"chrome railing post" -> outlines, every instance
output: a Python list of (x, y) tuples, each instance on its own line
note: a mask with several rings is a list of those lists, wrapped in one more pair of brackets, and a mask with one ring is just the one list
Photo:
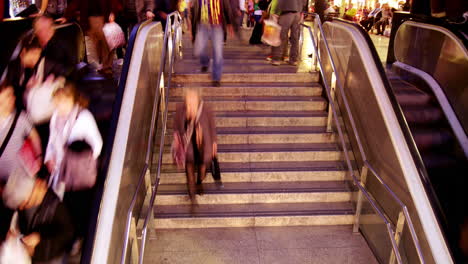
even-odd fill
[[(359, 190), (357, 200), (355, 216), (354, 220), (353, 231), (355, 233), (359, 232), (360, 218), (362, 210), (363, 200), (363, 194), (361, 190)], [(360, 183), (361, 183), (363, 187), (365, 187), (367, 179), (368, 170), (367, 166), (363, 165), (361, 172)]]
[[(333, 112), (331, 109), (331, 104), (329, 104), (328, 108), (328, 115), (326, 131), (329, 133), (333, 132), (332, 126), (333, 124)], [(330, 84), (331, 90), (331, 100), (335, 101), (335, 94), (336, 80), (336, 76), (334, 72), (332, 72), (332, 76)], [(327, 80), (322, 80), (325, 81)]]
[[(405, 223), (405, 216), (403, 212), (404, 211), (400, 211), (397, 222), (394, 238), (396, 243), (396, 246), (399, 247), (401, 239), (401, 237)], [(393, 251), (390, 256), (389, 264), (394, 264), (396, 260), (396, 257)]]

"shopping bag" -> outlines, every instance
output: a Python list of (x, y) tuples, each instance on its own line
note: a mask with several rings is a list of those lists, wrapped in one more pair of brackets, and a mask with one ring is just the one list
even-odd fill
[(22, 237), (17, 230), (18, 214), (16, 211), (14, 215), (13, 215), (10, 227), (10, 234), (0, 247), (0, 264), (6, 263), (25, 264), (31, 264), (31, 258), (27, 250), (21, 240)]
[(184, 146), (184, 144), (179, 134), (180, 133), (174, 133), (174, 137), (173, 142), (171, 147), (171, 151), (173, 159), (174, 164), (176, 164), (179, 169), (185, 168), (186, 150)]
[(266, 19), (268, 20), (264, 20), (264, 25), (262, 38), (262, 42), (268, 45), (275, 47), (277, 47), (281, 45), (281, 40), (280, 36), (281, 30), (281, 26), (273, 19)]
[(109, 22), (104, 25), (103, 30), (108, 46), (111, 51), (117, 48), (124, 46), (126, 42), (125, 41), (125, 36), (122, 29), (120, 27), (117, 23), (113, 22)]
[(31, 140), (30, 139), (26, 139), (18, 153), (19, 159), (28, 175), (32, 177), (36, 175), (39, 171), (41, 167), (41, 163), (39, 162), (38, 155), (35, 150)]
[(53, 93), (58, 89), (64, 86), (65, 82), (65, 78), (61, 77), (56, 77), (52, 75), (47, 76), (44, 81), (43, 71), (45, 60), (43, 59), (38, 66), (38, 70), (36, 75), (32, 77), (27, 86), (28, 86), (26, 102), (26, 107), (29, 117), (34, 124), (42, 124), (49, 121), (55, 109), (55, 106), (53, 102)]

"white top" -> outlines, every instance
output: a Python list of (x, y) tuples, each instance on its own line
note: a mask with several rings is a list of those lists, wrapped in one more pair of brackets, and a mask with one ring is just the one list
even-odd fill
[[(66, 142), (68, 144), (78, 141), (84, 141), (89, 144), (93, 151), (93, 156), (96, 160), (101, 152), (103, 144), (102, 138), (94, 118), (90, 111), (86, 109), (82, 109), (77, 118), (71, 130), (70, 135)], [(53, 159), (58, 163), (63, 157), (63, 148), (57, 146), (54, 142), (61, 141), (56, 137), (60, 136), (63, 138), (67, 136), (72, 120), (67, 120), (65, 125), (63, 131), (57, 131), (56, 126), (57, 112), (54, 112), (51, 118), (50, 125), (50, 135), (46, 151), (45, 162)]]
[(245, 0), (239, 0), (239, 7), (241, 11), (246, 11), (245, 2)]
[(335, 13), (337, 11), (332, 7), (331, 6), (325, 10), (324, 13), (327, 14), (331, 13)]

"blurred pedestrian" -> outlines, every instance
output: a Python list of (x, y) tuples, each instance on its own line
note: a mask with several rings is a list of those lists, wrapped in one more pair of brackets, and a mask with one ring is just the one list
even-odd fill
[(370, 12), (366, 19), (363, 20), (359, 23), (367, 30), (365, 31), (369, 31), (378, 20), (377, 16), (380, 14), (381, 17), (381, 13), (380, 3), (376, 2), (375, 4), (375, 8)]
[(382, 11), (381, 9), (382, 15), (382, 16), (380, 20), (375, 24), (375, 26), (377, 29), (377, 35), (383, 35), (384, 32), (387, 25), (389, 25), (391, 17), (392, 17), (392, 12), (390, 6), (386, 3), (382, 5)]
[(121, 10), (121, 6), (118, 0), (71, 0), (67, 8), (64, 16), (57, 21), (63, 23), (77, 17), (77, 13), (79, 13), (79, 21), (83, 28), (94, 43), (98, 55), (99, 61), (102, 65), (100, 71), (98, 72), (111, 79), (113, 74), (112, 68), (113, 62), (113, 55), (110, 50), (103, 31), (104, 24), (110, 19), (111, 15), (114, 16)]
[(156, 13), (155, 11), (156, 19), (157, 21), (161, 21), (163, 28), (164, 31), (165, 29), (167, 20), (167, 16), (171, 13), (178, 11), (179, 1), (177, 0), (156, 0)]
[(355, 8), (353, 3), (349, 3), (348, 8), (345, 13), (343, 17), (345, 19), (350, 21), (354, 21), (354, 19), (357, 13), (357, 9)]
[(36, 18), (33, 24), (34, 34), (37, 38), (43, 50), (42, 55), (47, 59), (45, 60), (50, 61), (60, 65), (61, 70), (59, 72), (55, 71), (49, 73), (53, 73), (56, 75), (63, 75), (67, 77), (71, 76), (75, 68), (75, 65), (79, 63), (78, 54), (74, 50), (64, 47), (65, 45), (64, 40), (59, 38), (56, 34), (55, 26), (52, 17), (45, 15)]
[[(154, 0), (119, 0), (123, 10), (117, 15), (116, 19), (116, 23), (118, 23), (122, 29), (124, 33), (125, 37), (128, 43), (129, 35), (133, 27), (137, 24), (145, 20), (150, 20), (154, 19), (155, 15), (153, 12), (155, 7)], [(117, 48), (117, 56), (122, 59), (124, 55), (123, 48)]]
[(71, 214), (76, 231), (75, 236), (76, 242), (74, 245), (73, 253), (78, 253), (81, 248), (82, 240), (88, 227), (89, 216), (93, 194), (93, 189), (97, 175), (96, 161), (100, 154), (102, 148), (103, 142), (95, 120), (92, 114), (86, 108), (88, 101), (80, 95), (73, 83), (67, 83), (64, 88), (58, 89), (54, 94), (54, 102), (57, 108), (51, 119), (50, 126), (50, 135), (45, 158), (45, 162), (52, 176), (50, 180), (51, 184), (59, 195), (64, 195), (63, 200)]
[(45, 181), (25, 175), (23, 171), (19, 167), (8, 181), (3, 191), (2, 196), (4, 204), (10, 209), (18, 212), (17, 224), (19, 233), (10, 232), (8, 235), (13, 237), (22, 235), (21, 241), (32, 258), (33, 263), (38, 264), (44, 263), (51, 264), (57, 264), (62, 263), (65, 255), (72, 241), (73, 235), (73, 226), (68, 212), (53, 190), (49, 189)]
[[(0, 85), (0, 190), (2, 189), (15, 169), (22, 166), (21, 161), (18, 157), (19, 153), (23, 146), (26, 139), (31, 142), (37, 154), (37, 162), (42, 164), (41, 153), (41, 146), (40, 139), (32, 124), (28, 119), (25, 113), (15, 109), (15, 98), (13, 86), (9, 83), (6, 82)], [(5, 238), (13, 212), (0, 203), (0, 242)]]
[[(215, 121), (210, 107), (203, 101), (197, 89), (188, 89), (185, 94), (184, 103), (178, 105), (174, 119), (174, 149), (182, 149), (182, 155), (184, 156), (188, 190), (189, 195), (193, 203), (196, 204), (196, 183), (198, 186), (199, 195), (203, 193), (202, 182), (206, 175), (206, 169), (211, 167), (211, 163), (217, 152), (217, 141)], [(194, 175), (197, 169), (197, 176)]]
[[(243, 26), (247, 10), (246, 7), (246, 1), (244, 0), (239, 0), (239, 9), (240, 13), (239, 22), (239, 26), (240, 28), (245, 27)], [(246, 26), (247, 28), (247, 25)]]
[(281, 45), (278, 47), (273, 47), (272, 50), (273, 59), (272, 61), (272, 65), (277, 66), (281, 65), (281, 60), (285, 57), (287, 57), (287, 52), (289, 40), (291, 41), (291, 45), (289, 53), (289, 64), (296, 66), (298, 65), (299, 43), (300, 28), (300, 24), (303, 19), (302, 10), (303, 12), (307, 5), (307, 0), (278, 0), (277, 8), (280, 10), (279, 24), (281, 27)]
[(202, 67), (202, 72), (207, 72), (210, 60), (207, 45), (209, 40), (211, 40), (213, 49), (213, 57), (212, 78), (214, 86), (220, 86), (223, 66), (223, 47), (224, 31), (227, 31), (233, 34), (232, 21), (233, 17), (229, 0), (194, 0), (193, 5), (193, 25), (197, 29), (194, 46), (194, 53), (195, 57), (199, 57)]
[(260, 12), (257, 12), (257, 14), (261, 14), (259, 20), (258, 18), (258, 22), (256, 18), (256, 23), (250, 39), (249, 42), (250, 44), (255, 45), (262, 44), (261, 38), (262, 40), (263, 30), (264, 26), (263, 21), (269, 17), (269, 13), (267, 11), (271, 1), (269, 0), (255, 0), (258, 1), (257, 5), (259, 9)]
[(39, 10), (39, 14), (45, 14), (54, 18), (55, 19), (57, 19), (63, 16), (65, 12), (67, 5), (67, 0), (36, 0), (35, 3), (37, 7)]

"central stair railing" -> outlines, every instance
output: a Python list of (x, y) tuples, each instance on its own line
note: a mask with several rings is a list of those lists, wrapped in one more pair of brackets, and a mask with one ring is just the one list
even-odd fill
[[(181, 56), (182, 38), (181, 30), (182, 24), (182, 18), (179, 12), (173, 12), (167, 16), (167, 22), (165, 27), (163, 45), (161, 55), (161, 66), (158, 73), (156, 96), (154, 102), (148, 143), (145, 150), (146, 152), (145, 165), (141, 171), (136, 189), (127, 212), (126, 226), (124, 232), (124, 244), (120, 263), (125, 264), (127, 257), (127, 253), (130, 241), (131, 228), (136, 228), (136, 224), (131, 222), (134, 221), (133, 213), (140, 189), (143, 188), (146, 176), (151, 172), (154, 150), (154, 146), (156, 135), (156, 128), (159, 121), (159, 117), (162, 111), (162, 122), (158, 155), (158, 161), (156, 171), (156, 178), (154, 182), (151, 186), (151, 196), (146, 214), (140, 214), (145, 216), (143, 227), (141, 231), (141, 240), (139, 253), (135, 252), (136, 246), (132, 252), (134, 254), (138, 254), (138, 263), (143, 264), (148, 227), (149, 223), (153, 220), (153, 208), (159, 184), (164, 146), (167, 127), (169, 93), (171, 80), (174, 69), (174, 63), (177, 55)], [(133, 243), (137, 243), (138, 236), (135, 236)], [(167, 76), (166, 82), (164, 79), (165, 72)], [(131, 257), (136, 260), (136, 255)], [(133, 233), (137, 233), (135, 229)]]

